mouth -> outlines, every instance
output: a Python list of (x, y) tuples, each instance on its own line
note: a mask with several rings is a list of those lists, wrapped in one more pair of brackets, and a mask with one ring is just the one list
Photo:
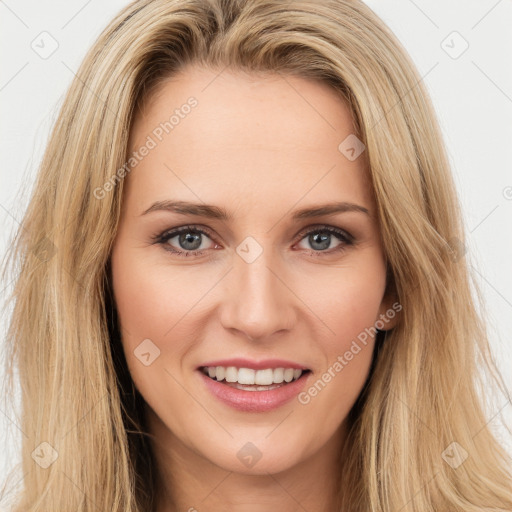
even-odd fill
[[(282, 361), (287, 363), (287, 367), (267, 367), (269, 362), (249, 363), (260, 368), (252, 368), (232, 366), (219, 366), (219, 362), (206, 366), (201, 366), (196, 369), (198, 375), (212, 397), (227, 406), (240, 412), (253, 413), (266, 413), (285, 406), (293, 401), (308, 383), (309, 378), (312, 371), (289, 362)], [(269, 365), (274, 366), (280, 364), (275, 360)]]
[(302, 378), (312, 371), (308, 369), (290, 368), (281, 367), (279, 368), (268, 368), (256, 370), (249, 368), (229, 366), (202, 366), (198, 369), (210, 379), (232, 388), (245, 391), (268, 391), (286, 386)]

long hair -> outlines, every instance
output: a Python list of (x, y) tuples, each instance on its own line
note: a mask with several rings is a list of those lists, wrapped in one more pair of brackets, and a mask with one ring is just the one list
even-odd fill
[(122, 351), (110, 280), (110, 254), (119, 218), (130, 130), (136, 110), (160, 82), (190, 63), (211, 68), (292, 75), (320, 81), (335, 89), (351, 108), (358, 138), (364, 143), (390, 280), (402, 307), (399, 321), (379, 347), (368, 381), (351, 413), (340, 484), (346, 489), (344, 510), (364, 512), (512, 511), (512, 478), (509, 457), (491, 431), (486, 403), (490, 378), (495, 388), (508, 393), (491, 355), (478, 288), (470, 272), (461, 212), (434, 109), (414, 64), (390, 30), (364, 3), (353, 0), (140, 0), (126, 6), (106, 28), (86, 56), (64, 100), (43, 157), (31, 199), (8, 256), (17, 277), (11, 298), (13, 307), (8, 332), (9, 387), (17, 369), (21, 392), (21, 413), (16, 423), (23, 432), (21, 462), (24, 486), (17, 495), (14, 511), (145, 512), (153, 509), (156, 476), (142, 413), (142, 398), (133, 387)]

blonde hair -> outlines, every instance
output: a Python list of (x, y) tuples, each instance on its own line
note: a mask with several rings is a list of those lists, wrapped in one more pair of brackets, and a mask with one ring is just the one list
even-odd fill
[[(9, 384), (12, 391), (13, 369), (18, 368), (21, 389), (22, 471), (25, 480), (13, 511), (98, 511), (139, 512), (153, 510), (156, 475), (142, 416), (142, 399), (133, 386), (123, 357), (111, 293), (109, 258), (119, 219), (123, 182), (118, 172), (126, 162), (130, 128), (138, 106), (161, 81), (189, 64), (241, 71), (290, 74), (323, 82), (334, 88), (352, 109), (358, 138), (365, 144), (390, 281), (402, 308), (399, 321), (376, 353), (372, 374), (351, 413), (340, 484), (345, 483), (344, 510), (382, 512), (512, 511), (510, 459), (490, 431), (483, 401), (489, 390), (481, 367), (503, 393), (508, 393), (491, 356), (485, 325), (472, 293), (473, 284), (463, 252), (465, 238), (458, 201), (433, 107), (412, 61), (384, 23), (363, 2), (348, 0), (297, 0), (290, 2), (259, 0), (144, 0), (131, 3), (109, 24), (88, 53), (68, 91), (44, 155), (33, 194), (8, 258), (17, 271), (8, 336)], [(57, 459), (46, 470), (35, 463), (32, 451), (44, 441), (57, 451)], [(443, 460), (443, 453), (454, 441), (469, 454), (457, 469)], [(100, 199), (95, 193), (115, 177), (116, 181)]]

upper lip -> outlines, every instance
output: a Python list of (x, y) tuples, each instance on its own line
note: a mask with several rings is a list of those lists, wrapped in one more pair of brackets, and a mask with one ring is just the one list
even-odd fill
[(257, 361), (244, 358), (233, 358), (231, 359), (225, 359), (206, 362), (200, 365), (197, 369), (204, 367), (214, 367), (218, 366), (227, 367), (247, 368), (257, 370), (272, 368), (272, 369), (279, 368), (291, 368), (305, 370), (309, 369), (305, 366), (295, 362), (281, 359), (269, 359)]

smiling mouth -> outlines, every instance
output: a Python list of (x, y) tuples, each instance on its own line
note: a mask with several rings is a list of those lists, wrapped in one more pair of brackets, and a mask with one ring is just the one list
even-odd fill
[(247, 391), (268, 391), (279, 388), (296, 381), (310, 373), (310, 370), (287, 369), (281, 368), (264, 370), (258, 376), (254, 370), (243, 368), (239, 369), (232, 367), (225, 368), (215, 367), (210, 368), (206, 367), (199, 367), (200, 371), (214, 381), (236, 389)]

